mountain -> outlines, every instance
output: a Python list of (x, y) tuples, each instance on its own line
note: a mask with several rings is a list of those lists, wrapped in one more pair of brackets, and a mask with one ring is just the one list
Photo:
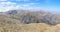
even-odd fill
[(39, 11), (34, 11), (22, 10), (8, 10), (10, 11), (0, 13), (1, 14), (0, 19), (1, 19), (0, 22), (4, 23), (3, 22), (10, 24), (9, 23), (9, 21), (11, 25), (11, 23), (14, 24), (24, 24), (37, 23), (45, 23), (51, 25), (55, 25), (60, 23), (60, 15), (54, 14), (50, 12), (41, 10)]

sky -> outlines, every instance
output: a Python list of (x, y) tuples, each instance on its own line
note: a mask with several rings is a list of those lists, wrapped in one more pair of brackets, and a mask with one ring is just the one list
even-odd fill
[(39, 10), (40, 9), (52, 11), (54, 12), (55, 11), (60, 11), (60, 0), (0, 0), (0, 12), (5, 12), (10, 10), (19, 9), (27, 9), (25, 10), (31, 9), (35, 9)]

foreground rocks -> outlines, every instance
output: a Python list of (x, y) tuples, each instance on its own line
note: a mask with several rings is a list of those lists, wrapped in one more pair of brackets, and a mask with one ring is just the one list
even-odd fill
[(32, 23), (34, 24), (25, 24), (13, 25), (6, 24), (2, 25), (0, 23), (0, 32), (60, 32), (60, 24), (59, 24), (52, 26), (47, 24), (41, 23), (36, 24), (38, 23), (36, 23)]

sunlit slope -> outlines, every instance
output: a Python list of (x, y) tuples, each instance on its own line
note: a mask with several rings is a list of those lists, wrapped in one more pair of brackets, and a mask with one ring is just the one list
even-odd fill
[(60, 24), (53, 26), (52, 26), (42, 23), (36, 24), (38, 23), (33, 23), (35, 24), (25, 24), (15, 25), (11, 25), (7, 24), (3, 25), (0, 24), (0, 32), (60, 32)]

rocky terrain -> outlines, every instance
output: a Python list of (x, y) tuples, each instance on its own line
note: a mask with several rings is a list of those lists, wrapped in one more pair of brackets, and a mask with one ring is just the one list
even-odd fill
[(60, 15), (54, 14), (50, 12), (46, 11), (41, 11), (43, 10), (32, 12), (34, 11), (29, 12), (31, 11), (18, 10), (9, 10), (11, 11), (4, 12), (0, 12), (0, 32), (60, 32)]

